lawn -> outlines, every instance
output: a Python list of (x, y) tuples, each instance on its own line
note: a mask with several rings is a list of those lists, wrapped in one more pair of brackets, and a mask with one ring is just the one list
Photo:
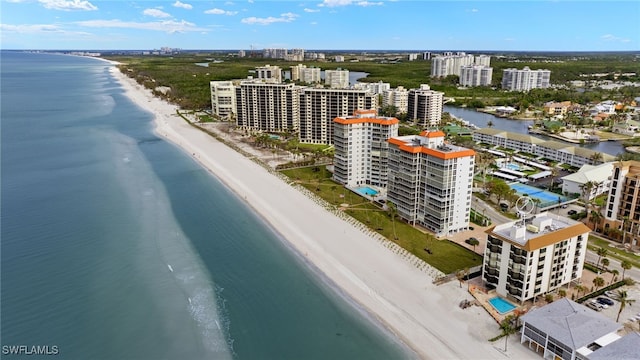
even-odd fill
[(476, 266), (481, 264), (482, 257), (464, 247), (445, 239), (441, 240), (436, 239), (432, 234), (423, 232), (396, 218), (395, 223), (395, 232), (398, 238), (394, 240), (394, 234), (393, 225), (389, 214), (378, 206), (367, 199), (347, 189), (330, 179), (331, 173), (323, 166), (317, 167), (313, 166), (304, 168), (285, 170), (282, 173), (309, 189), (329, 203), (339, 207), (343, 207), (345, 212), (354, 218), (413, 254), (427, 263), (446, 274), (452, 273), (459, 270)]
[(607, 249), (608, 253), (607, 257), (614, 258), (618, 260), (626, 260), (630, 262), (635, 268), (640, 268), (640, 259), (636, 256), (630, 253), (620, 249), (613, 247), (609, 246), (610, 242), (599, 238), (594, 236), (589, 236), (589, 240), (588, 247), (590, 250), (595, 251), (599, 248), (603, 248)]

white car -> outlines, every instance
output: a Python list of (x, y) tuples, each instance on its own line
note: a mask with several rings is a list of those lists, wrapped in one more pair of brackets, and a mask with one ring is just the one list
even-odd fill
[(606, 308), (604, 307), (607, 306), (600, 303), (595, 300), (591, 300), (585, 305), (588, 307), (596, 311), (601, 311)]

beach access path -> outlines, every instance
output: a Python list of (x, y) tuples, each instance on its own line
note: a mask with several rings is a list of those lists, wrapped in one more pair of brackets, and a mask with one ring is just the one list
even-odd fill
[(267, 221), (310, 266), (330, 280), (338, 290), (354, 301), (389, 329), (416, 352), (418, 357), (426, 359), (539, 359), (536, 354), (519, 344), (519, 336), (510, 336), (508, 352), (503, 352), (504, 340), (491, 343), (486, 340), (499, 334), (498, 325), (483, 308), (476, 306), (462, 310), (458, 305), (462, 299), (473, 300), (463, 284), (461, 288), (456, 280), (436, 287), (433, 283), (433, 273), (418, 267), (384, 241), (376, 238), (357, 223), (337, 215), (312, 196), (291, 184), (202, 131), (189, 124), (176, 114), (176, 107), (163, 101), (122, 73), (114, 65), (112, 75), (123, 85), (127, 96), (139, 106), (155, 115), (156, 133), (181, 147), (233, 191)]

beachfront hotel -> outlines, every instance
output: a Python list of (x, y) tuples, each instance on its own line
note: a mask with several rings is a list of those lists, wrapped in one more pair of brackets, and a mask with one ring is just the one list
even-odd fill
[(354, 114), (356, 110), (368, 110), (377, 108), (377, 97), (366, 90), (344, 89), (333, 89), (305, 87), (301, 89), (298, 105), (294, 108), (299, 111), (299, 139), (301, 143), (324, 144), (333, 144), (333, 119), (340, 117), (349, 116)]
[(622, 238), (625, 243), (636, 247), (640, 238), (640, 161), (622, 161), (613, 163), (613, 173), (611, 181), (611, 185), (604, 211), (604, 232), (607, 233), (611, 228), (620, 229), (623, 234)]
[(487, 288), (496, 290), (496, 294), (522, 302), (546, 294), (581, 278), (586, 254), (588, 237), (590, 229), (582, 223), (568, 218), (547, 212), (542, 212), (529, 219), (515, 221), (493, 226), (487, 230), (487, 243), (483, 259), (482, 278)]
[(572, 166), (579, 167), (585, 164), (596, 165), (608, 162), (614, 161), (615, 157), (609, 154), (601, 153), (601, 157), (594, 162), (594, 154), (598, 153), (597, 151), (557, 141), (546, 141), (536, 137), (492, 128), (483, 128), (473, 132), (473, 140), (478, 143), (482, 143), (499, 146), (519, 151), (523, 151), (541, 157), (554, 161), (568, 164)]
[(300, 123), (298, 107), (298, 103), (300, 95), (300, 87), (293, 84), (267, 83), (257, 80), (245, 80), (235, 87), (235, 101), (237, 109), (236, 114), (236, 123), (239, 128), (263, 131), (276, 132), (295, 131), (298, 127)]
[(389, 149), (387, 201), (395, 204), (399, 216), (410, 224), (422, 226), (441, 236), (468, 229), (470, 211), (475, 152), (473, 150), (445, 143), (444, 139), (445, 135), (442, 131), (425, 131), (418, 135), (394, 137), (389, 139)]
[(550, 75), (551, 71), (542, 69), (532, 70), (528, 67), (525, 66), (522, 70), (511, 68), (503, 70), (503, 76), (501, 85), (502, 89), (510, 91), (528, 91), (537, 88), (548, 88), (550, 85)]
[(389, 138), (398, 135), (399, 120), (393, 117), (378, 117), (376, 110), (357, 110), (353, 116), (334, 118), (333, 144), (335, 149), (334, 154), (334, 168), (333, 179), (338, 182), (348, 187), (353, 187), (366, 184), (385, 188), (387, 184)]
[(444, 101), (444, 93), (436, 91), (430, 90), (430, 85), (422, 84), (419, 89), (413, 89), (409, 90), (407, 102), (407, 110), (408, 118), (415, 121), (423, 128), (440, 125)]

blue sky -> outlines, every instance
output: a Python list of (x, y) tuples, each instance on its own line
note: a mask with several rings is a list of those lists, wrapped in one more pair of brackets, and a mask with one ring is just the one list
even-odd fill
[(291, 48), (341, 50), (345, 49), (414, 50), (497, 50), (530, 51), (617, 51), (640, 50), (640, 1), (569, 1), (565, 0), (545, 1), (470, 1), (340, 0), (290, 1), (245, 0), (223, 1), (185, 0), (162, 1), (140, 0), (136, 1), (62, 0), (0, 0), (0, 39), (2, 49), (157, 49), (163, 46), (186, 49), (236, 49)]

